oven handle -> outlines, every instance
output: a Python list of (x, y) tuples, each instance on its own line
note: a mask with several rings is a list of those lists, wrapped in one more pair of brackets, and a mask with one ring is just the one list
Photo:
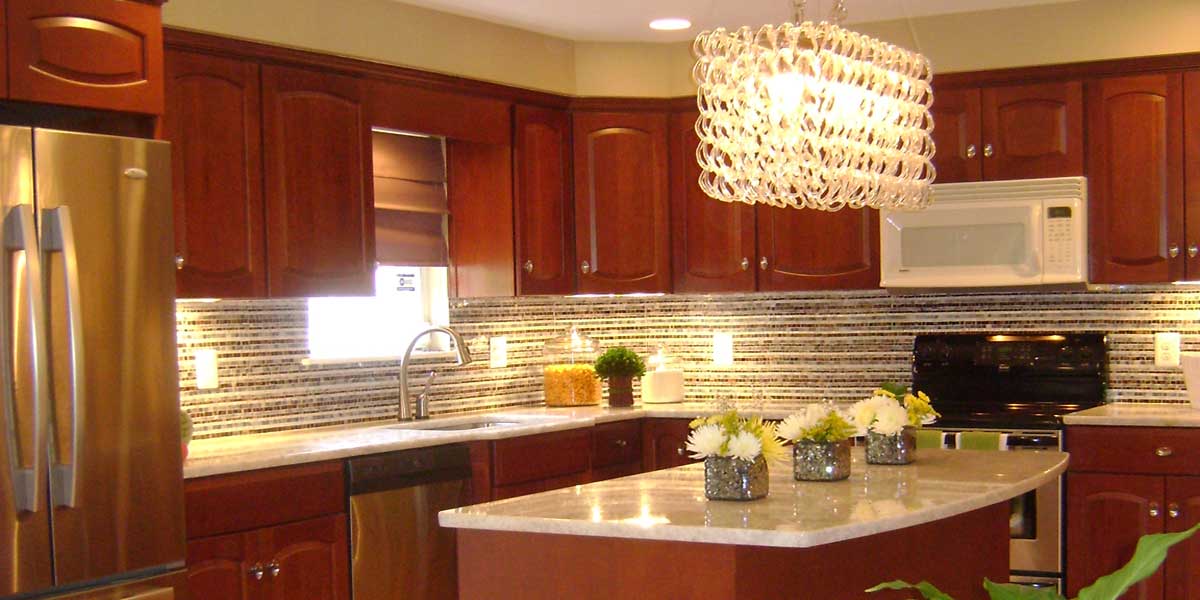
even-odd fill
[(1058, 434), (1007, 434), (1007, 446), (1009, 450), (1027, 450), (1058, 449), (1060, 440)]

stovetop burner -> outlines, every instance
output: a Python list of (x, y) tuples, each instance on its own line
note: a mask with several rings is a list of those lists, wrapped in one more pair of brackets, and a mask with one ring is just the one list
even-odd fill
[(1062, 428), (1062, 415), (1104, 404), (1107, 367), (1106, 340), (1104, 334), (940, 334), (918, 335), (914, 344), (913, 387), (928, 394), (941, 415), (937, 426), (952, 428), (990, 428), (1055, 429)]

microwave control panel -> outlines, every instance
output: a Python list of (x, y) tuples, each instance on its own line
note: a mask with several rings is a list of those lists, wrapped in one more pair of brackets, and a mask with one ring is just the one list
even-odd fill
[(1084, 255), (1086, 251), (1084, 246), (1086, 231), (1079, 200), (1045, 201), (1043, 238), (1044, 258), (1043, 271), (1044, 283), (1050, 283), (1081, 280), (1082, 273), (1078, 272), (1086, 262)]

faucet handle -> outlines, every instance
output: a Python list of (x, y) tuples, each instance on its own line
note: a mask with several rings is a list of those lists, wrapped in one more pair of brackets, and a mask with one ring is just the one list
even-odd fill
[(437, 372), (432, 370), (428, 372), (427, 377), (425, 383), (424, 389), (420, 395), (420, 399), (423, 403), (428, 400), (431, 387), (434, 380), (437, 376)]

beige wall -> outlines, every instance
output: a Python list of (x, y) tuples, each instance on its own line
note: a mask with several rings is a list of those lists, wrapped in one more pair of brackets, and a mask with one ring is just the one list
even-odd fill
[[(566, 94), (589, 96), (673, 97), (692, 94), (690, 43), (652, 44), (576, 42), (383, 0), (173, 0), (164, 5), (164, 20), (168, 25)], [(854, 25), (856, 29), (926, 53), (938, 73), (1200, 51), (1200, 0), (1085, 0), (1076, 2), (993, 11)]]

